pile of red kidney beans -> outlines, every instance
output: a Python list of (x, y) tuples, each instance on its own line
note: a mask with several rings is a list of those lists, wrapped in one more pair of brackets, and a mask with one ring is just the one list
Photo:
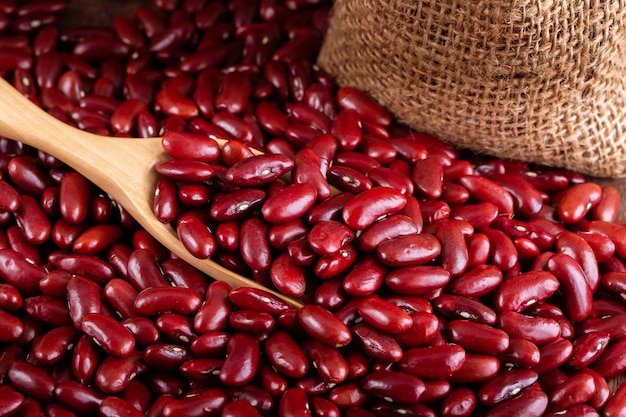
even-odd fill
[[(157, 0), (128, 17), (116, 17), (110, 27), (61, 27), (59, 22), (68, 5), (58, 0), (18, 3), (0, 0), (0, 74), (33, 101), (60, 120), (98, 134), (125, 137), (163, 136), (163, 148), (172, 158), (155, 167), (161, 175), (155, 191), (154, 214), (175, 228), (186, 248), (198, 258), (208, 258), (306, 305), (298, 310), (268, 292), (216, 282), (175, 257), (145, 232), (119, 205), (76, 172), (43, 152), (4, 138), (0, 144), (0, 415), (65, 417), (330, 416), (626, 416), (626, 387), (610, 388), (626, 370), (626, 226), (616, 220), (620, 198), (615, 188), (598, 186), (576, 173), (465, 154), (429, 135), (407, 129), (359, 89), (339, 86), (315, 65), (332, 5), (324, 0)], [(231, 139), (221, 150), (212, 138)]]

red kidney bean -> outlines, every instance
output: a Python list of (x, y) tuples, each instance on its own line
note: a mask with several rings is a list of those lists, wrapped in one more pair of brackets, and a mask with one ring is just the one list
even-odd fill
[(470, 389), (466, 387), (459, 387), (450, 392), (443, 400), (441, 406), (441, 417), (459, 417), (470, 416), (476, 408), (477, 403), (476, 398), (476, 394)]
[(577, 184), (568, 189), (561, 195), (557, 204), (557, 211), (560, 219), (565, 223), (576, 223), (583, 219), (586, 215), (600, 200), (602, 196), (602, 188), (596, 183), (586, 182), (581, 184)]
[(0, 388), (0, 411), (4, 415), (12, 415), (21, 408), (24, 403), (25, 398), (24, 395), (16, 391), (10, 385), (5, 385)]
[(215, 199), (210, 209), (211, 217), (219, 221), (231, 221), (243, 218), (256, 209), (266, 200), (266, 194), (263, 190), (244, 188), (228, 194), (225, 194)]
[(192, 381), (204, 384), (216, 384), (219, 380), (219, 374), (224, 363), (224, 359), (218, 358), (202, 358), (200, 359), (190, 359), (181, 364), (179, 370), (184, 376)]
[(81, 330), (86, 334), (92, 337), (96, 343), (100, 346), (110, 355), (117, 357), (124, 357), (129, 355), (133, 352), (135, 345), (135, 339), (131, 332), (113, 318), (100, 313), (88, 313), (81, 318), (80, 325)]
[(34, 198), (25, 195), (21, 195), (19, 205), (14, 215), (22, 231), (27, 242), (37, 245), (46, 241), (51, 236), (52, 226), (50, 221), (41, 207)]
[(551, 297), (559, 288), (559, 281), (552, 273), (544, 271), (530, 271), (508, 279), (501, 284), (496, 291), (494, 302), (496, 310), (503, 311), (512, 311), (521, 312), (531, 305), (545, 300)]
[(337, 139), (341, 148), (346, 151), (354, 150), (360, 143), (363, 137), (361, 121), (361, 117), (357, 111), (353, 109), (345, 109), (336, 114), (336, 116), (332, 119), (331, 128), (331, 132)]
[(486, 415), (490, 417), (498, 417), (503, 416), (520, 417), (524, 416), (531, 417), (531, 416), (538, 417), (542, 415), (546, 410), (548, 403), (548, 397), (544, 392), (538, 389), (529, 388), (524, 390), (517, 396), (503, 402), (488, 412)]
[(200, 358), (214, 356), (224, 354), (226, 351), (226, 346), (230, 336), (227, 332), (210, 331), (201, 335), (191, 343), (190, 348), (193, 354)]
[(101, 352), (97, 346), (88, 335), (82, 335), (75, 344), (72, 354), (72, 368), (74, 375), (81, 384), (88, 384), (92, 383), (102, 356)]
[(20, 197), (18, 191), (8, 183), (0, 179), (0, 210), (13, 212), (17, 210), (19, 206), (20, 202)]
[(440, 313), (446, 317), (470, 320), (485, 324), (495, 324), (497, 319), (495, 311), (479, 301), (470, 298), (452, 295), (444, 294), (433, 299), (433, 305)]
[(312, 415), (310, 410), (308, 397), (305, 391), (300, 388), (289, 388), (281, 395), (278, 406), (279, 415), (284, 416), (294, 416), (311, 417)]
[(80, 323), (83, 316), (90, 313), (104, 313), (104, 307), (102, 301), (102, 288), (94, 282), (86, 278), (79, 276), (72, 276), (67, 283), (67, 301), (69, 308), (69, 313), (73, 324), (78, 330), (80, 327)]
[(0, 277), (4, 283), (12, 285), (23, 295), (32, 295), (39, 292), (39, 282), (46, 275), (46, 271), (41, 267), (33, 264), (21, 254), (9, 248), (0, 249)]
[(171, 157), (176, 159), (195, 160), (208, 163), (216, 161), (220, 156), (221, 152), (218, 143), (213, 138), (191, 133), (179, 132), (166, 132), (162, 138), (162, 145), (164, 149)]
[(165, 404), (162, 413), (163, 417), (175, 417), (185, 415), (192, 417), (199, 417), (205, 415), (219, 415), (228, 402), (228, 396), (224, 390), (217, 388), (205, 388), (198, 391), (200, 392), (190, 395), (186, 395), (180, 398), (177, 398)]
[(491, 379), (497, 375), (501, 364), (495, 356), (471, 353), (466, 353), (464, 361), (460, 369), (453, 374), (450, 379), (450, 382), (460, 384), (466, 384), (483, 382)]
[(275, 324), (275, 320), (270, 314), (247, 310), (237, 310), (232, 313), (229, 318), (229, 323), (232, 328), (238, 331), (254, 334), (271, 331)]
[(502, 187), (489, 179), (475, 175), (461, 176), (457, 181), (468, 190), (471, 196), (481, 202), (489, 202), (494, 204), (498, 209), (499, 214), (511, 214), (514, 210), (514, 203), (512, 195)]
[(178, 342), (186, 344), (190, 343), (198, 337), (197, 333), (193, 330), (193, 320), (189, 317), (174, 313), (163, 313), (156, 320), (156, 327), (164, 336), (178, 343)]
[[(435, 228), (434, 235), (439, 241), (441, 246), (440, 259), (442, 267), (449, 272), (452, 277), (460, 276), (467, 269), (469, 260), (469, 255), (465, 238), (461, 226), (452, 221), (443, 221), (438, 223)], [(473, 231), (468, 234), (473, 234)]]
[(459, 345), (467, 351), (477, 353), (496, 355), (505, 352), (509, 346), (509, 336), (503, 331), (484, 324), (474, 322), (466, 320), (453, 320), (447, 324), (446, 329), (450, 341)]
[(193, 314), (198, 310), (203, 300), (200, 294), (193, 290), (188, 288), (178, 287), (150, 287), (141, 291), (136, 297), (134, 303), (134, 308), (137, 313), (148, 316), (161, 314), (165, 312), (174, 312), (180, 314)]
[(311, 361), (320, 377), (326, 382), (334, 384), (341, 383), (349, 377), (350, 371), (350, 366), (347, 360), (339, 350), (327, 346), (316, 340), (312, 340), (304, 343), (303, 348), (306, 354)]
[(327, 169), (327, 179), (330, 184), (345, 192), (356, 193), (360, 193), (372, 189), (373, 185), (371, 180), (364, 174), (355, 169), (348, 166), (334, 165)]
[(550, 392), (548, 406), (547, 410), (553, 412), (565, 410), (584, 403), (590, 399), (595, 394), (595, 386), (593, 377), (585, 373), (572, 376), (566, 381), (558, 386)]
[(356, 297), (369, 295), (374, 293), (383, 283), (387, 270), (374, 256), (363, 256), (355, 264), (353, 268), (347, 273), (343, 280), (343, 287), (346, 293)]
[(388, 111), (376, 103), (370, 98), (356, 88), (348, 87), (342, 87), (337, 92), (337, 103), (341, 109), (349, 109), (356, 110), (362, 118), (379, 125), (388, 126), (391, 122), (391, 117)]
[(129, 282), (115, 277), (106, 284), (103, 290), (103, 297), (107, 302), (115, 311), (119, 315), (124, 318), (136, 317), (138, 314), (134, 308), (134, 301), (138, 293), (138, 292)]
[(622, 385), (617, 389), (614, 394), (609, 400), (606, 405), (603, 411), (603, 416), (608, 417), (616, 417), (622, 415), (624, 411), (626, 404), (626, 388)]
[(548, 318), (526, 316), (520, 313), (509, 311), (501, 312), (497, 319), (497, 326), (501, 329), (508, 333), (510, 338), (516, 338), (525, 339), (539, 346), (556, 341), (560, 335), (560, 328), (559, 324), (556, 320)]
[(558, 235), (556, 239), (556, 248), (558, 253), (562, 253), (568, 255), (574, 259), (579, 263), (583, 270), (586, 278), (592, 291), (596, 290), (599, 284), (599, 274), (597, 260), (593, 250), (586, 240), (580, 236), (570, 232), (563, 232)]
[(336, 277), (349, 270), (354, 264), (358, 255), (356, 249), (350, 244), (346, 244), (336, 253), (332, 255), (319, 257), (315, 263), (314, 268), (314, 272), (317, 277), (324, 280)]
[(341, 347), (346, 345), (350, 342), (352, 337), (348, 328), (327, 310), (321, 307), (313, 305), (306, 305), (298, 311), (298, 320), (303, 329), (312, 337), (329, 346), (337, 347)]
[(393, 214), (375, 222), (361, 233), (357, 240), (357, 246), (363, 251), (374, 251), (383, 241), (387, 241), (402, 236), (419, 233), (419, 229), (415, 223), (410, 217), (403, 214)]
[(401, 236), (393, 239), (384, 241), (378, 245), (376, 252), (378, 259), (385, 265), (396, 267), (407, 267), (417, 265), (425, 264), (435, 259), (441, 252), (441, 243), (435, 236), (427, 234), (411, 234), (409, 235)]
[(344, 245), (350, 243), (354, 237), (354, 232), (346, 226), (339, 222), (334, 220), (329, 220), (327, 221), (321, 221), (315, 224), (309, 231), (307, 235), (307, 239), (310, 246), (316, 253), (322, 256), (328, 256), (333, 255), (339, 251)]
[(309, 369), (309, 363), (304, 351), (287, 332), (277, 331), (268, 337), (265, 343), (265, 350), (268, 360), (279, 373), (289, 378), (300, 378), (305, 376)]
[(598, 220), (610, 222), (615, 222), (617, 219), (620, 200), (619, 190), (612, 186), (608, 185), (602, 187), (602, 195), (598, 203), (591, 209), (591, 216), (594, 220)]
[(1, 325), (0, 340), (3, 343), (14, 343), (18, 341), (23, 335), (25, 331), (25, 327), (23, 322), (20, 318), (0, 309), (0, 318), (3, 320), (0, 320)]
[(560, 338), (555, 341), (546, 344), (540, 347), (540, 353), (541, 357), (539, 363), (531, 368), (539, 374), (554, 369), (563, 364), (569, 359), (572, 353), (573, 347), (571, 342), (565, 339)]
[(626, 254), (626, 246), (623, 239), (626, 238), (626, 228), (620, 224), (600, 221), (595, 220), (590, 222), (586, 231), (607, 236), (615, 245), (615, 255), (622, 257)]
[(317, 196), (317, 192), (314, 186), (307, 183), (294, 183), (289, 185), (275, 195), (269, 197), (263, 204), (261, 211), (264, 218), (271, 223), (284, 223), (292, 221), (304, 215), (315, 203)]
[(532, 217), (538, 214), (543, 204), (541, 193), (528, 181), (524, 178), (515, 174), (509, 174), (506, 173), (490, 176), (490, 179), (497, 183), (510, 193), (514, 200), (515, 207), (519, 212), (525, 216)]
[(490, 293), (497, 288), (502, 282), (502, 271), (493, 265), (478, 265), (451, 281), (447, 287), (452, 294), (468, 297), (481, 297)]
[(219, 375), (220, 380), (227, 385), (240, 386), (250, 382), (255, 375), (258, 369), (260, 356), (259, 347), (255, 339), (252, 337), (243, 333), (235, 333), (230, 338), (227, 347), (227, 356)]
[(57, 383), (44, 369), (21, 360), (18, 360), (13, 363), (8, 370), (7, 376), (13, 386), (26, 395), (43, 402), (50, 402), (54, 400), (54, 393)]
[(228, 168), (226, 175), (226, 179), (231, 185), (240, 186), (253, 187), (269, 183), (279, 178), (288, 171), (293, 168), (294, 163), (293, 160), (282, 155), (270, 154), (264, 154), (250, 157), (243, 160)]
[(573, 352), (567, 364), (574, 368), (581, 368), (586, 367), (596, 359), (604, 352), (610, 341), (610, 335), (607, 333), (599, 331), (591, 331), (580, 336), (573, 341)]
[(447, 345), (436, 346), (425, 348), (413, 348), (405, 351), (402, 358), (397, 364), (398, 370), (426, 379), (447, 379), (460, 370), (466, 358), (466, 354), (463, 348), (454, 344), (445, 344)]
[(236, 306), (243, 309), (248, 309), (256, 311), (263, 312), (276, 316), (282, 314), (290, 309), (289, 305), (282, 300), (264, 290), (246, 287), (239, 287), (231, 290), (227, 295), (228, 299)]
[(609, 345), (599, 358), (593, 363), (592, 369), (605, 378), (612, 378), (622, 373), (626, 365), (623, 358), (620, 356), (620, 352), (624, 345), (626, 339), (621, 339)]
[(134, 352), (128, 356), (122, 357), (107, 356), (99, 365), (95, 375), (95, 385), (101, 391), (107, 394), (114, 394), (123, 391), (128, 385), (132, 379), (146, 370), (146, 364), (142, 361), (143, 354), (139, 352)]
[(382, 332), (364, 323), (360, 323), (350, 328), (359, 347), (370, 357), (388, 363), (399, 361), (403, 356), (403, 352), (401, 347), (398, 343), (392, 336)]
[(394, 335), (397, 342), (405, 349), (415, 347), (421, 347), (425, 345), (435, 338), (439, 330), (439, 320), (435, 315), (430, 312), (422, 311), (424, 312), (413, 312), (411, 316), (413, 323), (411, 328), (403, 332)]
[(331, 196), (331, 188), (325, 176), (327, 169), (327, 162), (323, 161), (312, 149), (303, 149), (294, 154), (294, 167), (291, 174), (292, 182), (298, 184), (308, 183), (314, 187), (316, 191), (316, 198), (319, 200), (324, 200)]
[(387, 333), (399, 333), (407, 330), (411, 328), (413, 324), (411, 316), (403, 310), (389, 302), (375, 296), (371, 296), (364, 299), (359, 303), (358, 310), (359, 314), (365, 322)]
[(0, 307), (7, 310), (19, 310), (22, 306), (23, 300), (21, 295), (17, 289), (13, 285), (9, 284), (0, 284)]
[(456, 207), (450, 214), (450, 218), (467, 221), (476, 229), (480, 229), (489, 226), (499, 214), (498, 208), (495, 204), (488, 202), (483, 202), (485, 203), (472, 204)]
[(67, 352), (73, 349), (75, 343), (79, 336), (76, 330), (73, 326), (61, 326), (50, 330), (35, 341), (32, 346), (31, 352), (38, 361), (44, 364), (54, 364), (61, 360)]
[(222, 411), (222, 416), (227, 417), (241, 417), (245, 416), (256, 417), (261, 417), (261, 414), (248, 402), (244, 400), (236, 400), (226, 404)]
[(280, 251), (286, 251), (290, 242), (305, 237), (309, 229), (302, 219), (300, 218), (288, 223), (272, 225), (268, 231), (268, 241), (272, 247)]
[(64, 406), (71, 410), (79, 413), (90, 414), (98, 413), (99, 407), (106, 395), (92, 387), (78, 383), (77, 381), (69, 380), (58, 384), (54, 390), (54, 393), (59, 402)]
[(412, 404), (417, 402), (425, 389), (424, 383), (417, 377), (407, 373), (395, 371), (376, 371), (365, 376), (361, 382), (361, 389), (367, 394), (384, 399), (391, 402), (397, 402), (405, 404)]
[(137, 417), (145, 415), (124, 399), (112, 396), (108, 396), (110, 397), (105, 398), (100, 405), (99, 412), (102, 417), (111, 417), (115, 416), (124, 415), (130, 417)]
[(71, 320), (69, 314), (69, 310), (66, 302), (49, 296), (40, 295), (27, 298), (24, 299), (24, 309), (27, 314), (33, 318), (53, 326), (61, 326), (71, 324)]
[(538, 378), (538, 374), (532, 370), (514, 369), (502, 373), (481, 385), (478, 391), (478, 398), (482, 404), (492, 407), (517, 395), (522, 391), (536, 382)]
[(260, 271), (269, 269), (271, 262), (271, 256), (269, 243), (267, 238), (268, 226), (262, 220), (255, 218), (251, 218), (244, 221), (241, 226), (240, 233), (240, 252), (243, 259), (251, 269)]
[(354, 197), (345, 204), (342, 212), (342, 217), (345, 223), (353, 229), (358, 230), (364, 229), (370, 225), (381, 216), (392, 214), (403, 208), (406, 204), (406, 198), (397, 190), (386, 188), (376, 188), (364, 192)]
[(154, 256), (150, 250), (146, 249), (136, 249), (130, 254), (127, 265), (128, 271), (128, 281), (139, 291), (151, 287), (170, 287), (170, 284), (164, 276)]
[(272, 282), (280, 292), (286, 295), (297, 298), (304, 295), (306, 287), (306, 273), (305, 269), (293, 261), (293, 259), (286, 253), (282, 253), (275, 258), (272, 262), (269, 271)]
[(593, 294), (583, 270), (576, 260), (569, 256), (564, 254), (554, 254), (548, 261), (547, 265), (550, 272), (554, 273), (560, 283), (560, 287), (564, 297), (567, 301), (564, 306), (566, 314), (571, 321), (575, 322), (579, 322), (589, 317), (591, 311)]
[(399, 293), (403, 294), (420, 295), (444, 287), (450, 280), (450, 276), (449, 272), (442, 268), (437, 266), (425, 265), (419, 265), (415, 266), (409, 266), (391, 270), (385, 277), (385, 283), (387, 287)]
[(505, 233), (497, 229), (485, 228), (481, 232), (486, 235), (490, 243), (490, 251), (489, 256), (491, 263), (498, 267), (504, 271), (507, 271), (514, 267), (518, 260), (518, 256), (517, 251), (513, 242)]

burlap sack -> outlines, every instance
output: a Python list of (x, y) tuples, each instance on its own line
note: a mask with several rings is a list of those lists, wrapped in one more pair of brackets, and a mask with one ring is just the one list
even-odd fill
[(336, 77), (340, 85), (351, 85), (363, 89), (392, 111), (398, 119), (415, 129), (429, 132), (460, 147), (501, 157), (561, 167), (596, 176), (626, 177), (626, 0), (439, 0), (435, 1), (403, 0), (336, 0), (325, 41), (319, 59), (320, 66)]

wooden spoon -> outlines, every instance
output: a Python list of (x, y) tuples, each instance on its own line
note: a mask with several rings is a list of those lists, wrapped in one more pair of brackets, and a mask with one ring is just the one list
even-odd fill
[[(187, 251), (179, 240), (175, 231), (172, 227), (157, 220), (152, 211), (152, 203), (158, 175), (154, 168), (157, 163), (167, 158), (161, 144), (161, 138), (115, 138), (96, 135), (72, 127), (56, 119), (37, 106), (0, 77), (0, 136), (19, 141), (43, 151), (63, 162), (87, 178), (125, 208), (141, 226), (169, 250), (196, 268), (204, 272), (214, 279), (226, 282), (233, 287), (246, 286), (262, 289), (268, 291), (284, 300), (294, 307), (301, 307), (302, 303), (260, 285), (255, 281), (244, 277), (229, 270), (209, 259), (203, 260), (196, 258)], [(221, 146), (227, 140), (218, 140)]]

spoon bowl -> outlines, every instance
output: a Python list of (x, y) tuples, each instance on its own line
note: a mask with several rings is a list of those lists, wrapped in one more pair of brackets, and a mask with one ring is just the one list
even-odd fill
[[(156, 164), (168, 158), (162, 147), (161, 138), (116, 138), (97, 135), (72, 127), (50, 115), (29, 100), (2, 78), (0, 78), (0, 136), (18, 141), (43, 151), (63, 162), (84, 176), (119, 203), (142, 227), (170, 251), (185, 261), (214, 279), (225, 282), (233, 287), (246, 286), (265, 290), (279, 297), (294, 307), (301, 307), (302, 303), (265, 287), (250, 279), (235, 273), (209, 259), (199, 259), (190, 254), (181, 243), (174, 229), (169, 225), (160, 222), (152, 213), (152, 202), (158, 175), (154, 168)], [(221, 146), (227, 141), (216, 139)]]

